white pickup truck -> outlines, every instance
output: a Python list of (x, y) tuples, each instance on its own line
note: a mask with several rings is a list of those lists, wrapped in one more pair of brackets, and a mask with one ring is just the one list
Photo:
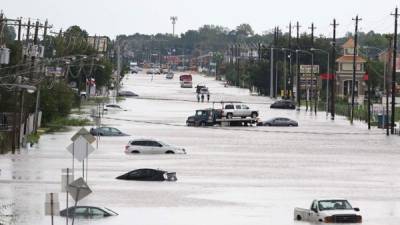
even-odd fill
[(310, 209), (298, 208), (294, 208), (294, 219), (297, 220), (302, 221), (331, 223), (362, 223), (362, 217), (359, 212), (359, 208), (353, 208), (347, 200), (343, 199), (319, 199), (312, 202)]
[(228, 118), (226, 119), (231, 119), (234, 117), (239, 117), (243, 118), (250, 117), (254, 119), (258, 117), (259, 114), (258, 111), (254, 110), (252, 110), (246, 105), (238, 103), (234, 103), (230, 104), (225, 104), (223, 108), (222, 115), (222, 116)]

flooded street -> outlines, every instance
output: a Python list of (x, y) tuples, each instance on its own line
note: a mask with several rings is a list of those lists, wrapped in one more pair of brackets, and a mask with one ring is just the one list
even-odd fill
[[(140, 98), (128, 98), (118, 104), (129, 111), (109, 112), (102, 120), (103, 125), (117, 128), (132, 136), (128, 137), (101, 137), (98, 149), (89, 156), (88, 184), (94, 192), (78, 204), (106, 207), (118, 212), (118, 216), (103, 219), (77, 220), (74, 224), (157, 225), (261, 225), (270, 224), (277, 225), (306, 224), (292, 220), (294, 207), (309, 207), (314, 198), (347, 198), (354, 207), (360, 207), (364, 225), (398, 225), (400, 218), (400, 148), (400, 136), (385, 137), (385, 131), (376, 129), (368, 131), (366, 125), (356, 122), (352, 127), (344, 117), (337, 117), (334, 122), (327, 118), (325, 112), (318, 112), (317, 116), (303, 110), (273, 110), (268, 107), (274, 101), (265, 97), (251, 96), (248, 90), (229, 87), (224, 87), (223, 83), (198, 75), (193, 76), (193, 85), (205, 84), (211, 92), (211, 101), (241, 101), (260, 111), (260, 118), (264, 120), (277, 116), (289, 117), (299, 122), (299, 127), (187, 127), (185, 123), (188, 116), (193, 115), (196, 109), (213, 107), (213, 103), (198, 103), (195, 94), (195, 89), (184, 89), (179, 87), (179, 75), (172, 80), (166, 80), (163, 75), (154, 75), (153, 81), (150, 75), (138, 74), (124, 79), (122, 88), (139, 94)], [(71, 143), (70, 138), (79, 128), (74, 128), (70, 131), (42, 136), (38, 146), (29, 150), (22, 150), (20, 154), (0, 156), (0, 204), (12, 204), (16, 216), (11, 224), (25, 225), (40, 224), (50, 224), (50, 216), (44, 216), (45, 193), (61, 191), (61, 168), (72, 167), (72, 156), (65, 148)], [(126, 155), (123, 150), (131, 138), (153, 138), (186, 149), (187, 155)], [(138, 168), (157, 168), (177, 172), (178, 182), (144, 182), (115, 180), (117, 176)], [(65, 193), (59, 193), (60, 209), (65, 209)], [(81, 164), (75, 161), (75, 178), (79, 178)], [(65, 224), (65, 217), (55, 217), (55, 224)]]

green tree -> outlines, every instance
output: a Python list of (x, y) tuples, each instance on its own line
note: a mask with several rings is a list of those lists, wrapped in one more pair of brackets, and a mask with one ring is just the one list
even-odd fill
[(253, 36), (254, 34), (254, 32), (252, 28), (249, 24), (245, 23), (243, 23), (236, 27), (236, 31), (238, 36), (248, 37), (249, 36)]

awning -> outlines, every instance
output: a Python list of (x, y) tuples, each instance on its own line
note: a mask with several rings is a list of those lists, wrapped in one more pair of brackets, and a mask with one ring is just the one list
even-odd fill
[(369, 76), (366, 72), (366, 74), (364, 74), (363, 79), (364, 81), (368, 81), (369, 80)]
[(334, 74), (328, 74), (324, 73), (326, 74), (320, 74), (320, 79), (323, 80), (333, 80), (334, 76), (335, 78)]

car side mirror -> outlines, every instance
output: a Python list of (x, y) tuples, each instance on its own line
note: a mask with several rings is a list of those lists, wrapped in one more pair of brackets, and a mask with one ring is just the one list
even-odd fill
[(353, 211), (359, 212), (360, 210), (360, 209), (356, 207), (357, 208), (352, 208), (355, 210)]
[(313, 212), (318, 213), (318, 210), (316, 209), (312, 209), (312, 211), (315, 211)]

